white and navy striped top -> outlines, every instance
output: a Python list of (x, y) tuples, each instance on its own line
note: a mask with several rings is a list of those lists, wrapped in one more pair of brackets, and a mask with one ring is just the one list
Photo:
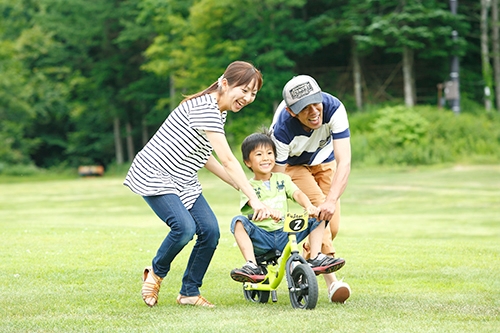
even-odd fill
[(345, 107), (337, 98), (327, 93), (322, 92), (323, 102), (323, 123), (320, 128), (313, 130), (309, 132), (305, 130), (299, 120), (291, 116), (285, 109), (285, 105), (284, 101), (280, 104), (276, 110), (271, 128), (273, 141), (275, 142), (277, 151), (276, 164), (282, 166), (286, 164), (293, 165), (307, 165), (312, 166), (334, 161), (334, 154), (332, 140), (350, 137), (349, 125)]
[(201, 185), (198, 180), (197, 171), (203, 167), (212, 153), (213, 148), (207, 138), (205, 131), (210, 131), (224, 134), (224, 126), (226, 119), (227, 111), (221, 113), (215, 98), (207, 94), (182, 103), (175, 109), (171, 113), (159, 129), (145, 146), (135, 157), (124, 182), (133, 192), (143, 196), (153, 196), (167, 194), (177, 194), (186, 208), (190, 209), (202, 191)]

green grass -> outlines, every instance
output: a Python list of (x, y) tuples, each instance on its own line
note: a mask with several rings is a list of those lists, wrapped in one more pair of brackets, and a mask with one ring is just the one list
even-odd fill
[(142, 301), (140, 294), (142, 268), (148, 265), (168, 230), (157, 218), (143, 200), (129, 191), (118, 177), (10, 181), (6, 178), (0, 179), (0, 332), (333, 332), (499, 332), (500, 325), (500, 166), (459, 166), (447, 168), (377, 169), (353, 170), (347, 190), (343, 197), (341, 230), (335, 244), (339, 256), (344, 257), (348, 264), (337, 274), (352, 286), (353, 295), (345, 305), (328, 303), (324, 280), (319, 277), (320, 297), (316, 310), (294, 310), (290, 304), (285, 283), (280, 286), (277, 303), (255, 304), (245, 301), (240, 284), (230, 280), (229, 271), (244, 262), (229, 230), (229, 221), (237, 212), (238, 194), (211, 175), (201, 174), (206, 196), (218, 216), (221, 228), (221, 240), (202, 287), (202, 294), (218, 306), (214, 309), (179, 307), (175, 303), (190, 246), (176, 259), (161, 289), (159, 306), (149, 309)]

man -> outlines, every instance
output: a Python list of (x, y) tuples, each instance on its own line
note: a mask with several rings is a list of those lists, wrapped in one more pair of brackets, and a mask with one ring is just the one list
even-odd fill
[[(333, 257), (335, 253), (332, 242), (338, 232), (340, 217), (340, 198), (346, 187), (350, 171), (351, 155), (349, 126), (345, 106), (335, 97), (322, 91), (314, 78), (306, 75), (300, 75), (291, 79), (285, 86), (283, 90), (283, 101), (277, 108), (271, 128), (272, 136), (277, 148), (276, 166), (273, 171), (286, 173), (291, 177), (293, 182), (307, 195), (312, 203), (320, 209), (319, 219), (329, 221), (329, 227), (325, 228), (322, 246), (322, 253)], [(351, 290), (347, 283), (337, 280), (335, 273), (324, 275), (328, 288), (330, 301), (342, 303), (350, 296)], [(309, 257), (307, 242), (304, 246), (304, 257)]]

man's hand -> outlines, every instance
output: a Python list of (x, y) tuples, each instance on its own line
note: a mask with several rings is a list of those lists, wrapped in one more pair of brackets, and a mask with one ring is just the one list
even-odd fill
[(317, 208), (321, 211), (319, 212), (318, 218), (320, 221), (325, 220), (325, 221), (329, 221), (332, 219), (336, 209), (336, 203), (332, 201), (326, 201)]

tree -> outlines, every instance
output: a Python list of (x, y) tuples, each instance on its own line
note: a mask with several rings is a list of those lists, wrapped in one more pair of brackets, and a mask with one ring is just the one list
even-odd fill
[[(441, 4), (433, 0), (428, 0), (407, 4), (404, 0), (397, 4), (382, 15), (374, 17), (371, 24), (367, 29), (368, 35), (363, 41), (367, 41), (372, 44), (385, 46), (387, 52), (401, 53), (403, 61), (404, 88), (405, 104), (412, 107), (415, 103), (416, 93), (414, 87), (413, 67), (415, 51), (423, 58), (431, 57), (435, 58), (448, 56), (455, 45), (449, 38), (455, 25), (460, 30), (466, 29), (466, 24), (460, 22), (461, 17), (453, 17), (449, 11), (443, 9)], [(463, 38), (458, 41), (463, 47)]]
[(26, 139), (25, 134), (30, 125), (36, 119), (36, 114), (30, 104), (29, 99), (32, 89), (28, 81), (30, 75), (19, 56), (17, 39), (21, 36), (23, 30), (29, 23), (31, 17), (30, 11), (17, 1), (0, 0), (0, 108), (0, 152), (0, 169), (6, 165), (31, 164), (30, 153), (40, 142), (37, 138)]
[(481, 17), (480, 21), (481, 33), (481, 49), (482, 71), (484, 83), (484, 103), (486, 111), (490, 111), (492, 106), (493, 92), (493, 80), (491, 67), (490, 62), (489, 46), (488, 35), (489, 29), (488, 12), (491, 5), (491, 0), (481, 0)]
[(15, 58), (15, 46), (13, 42), (3, 39), (0, 43), (0, 142), (3, 142), (0, 146), (0, 170), (5, 163), (9, 165), (22, 164), (30, 164), (29, 152), (37, 145), (37, 139), (25, 140), (24, 136), (26, 129), (33, 120), (35, 115), (24, 97), (26, 97), (26, 74), (21, 62)]
[[(449, 58), (452, 53), (462, 57), (461, 85), (468, 103), (483, 100), (480, 52), (480, 6), (477, 1), (467, 0), (461, 1), (460, 12), (465, 15), (452, 16), (446, 3), (433, 0), (404, 1), (400, 0), (287, 0), (186, 0), (109, 0), (0, 0), (0, 141), (0, 158), (3, 163), (35, 163), (40, 166), (122, 163), (134, 155), (182, 98), (211, 84), (231, 61), (239, 59), (253, 62), (264, 74), (264, 85), (256, 100), (242, 112), (229, 116), (226, 128), (231, 145), (238, 145), (243, 137), (262, 125), (269, 125), (284, 84), (294, 75), (308, 72), (316, 77), (324, 89), (340, 89), (340, 97), (347, 104), (355, 98), (358, 109), (364, 107), (362, 97), (375, 104), (381, 91), (386, 99), (406, 97), (406, 104), (412, 104), (424, 85), (435, 93), (436, 84), (449, 74)], [(498, 19), (493, 18), (498, 9), (496, 4), (492, 8), (492, 53), (495, 66), (495, 87), (500, 95), (500, 64), (498, 46)], [(376, 72), (381, 67), (393, 66), (391, 74)], [(462, 37), (455, 41), (450, 36), (453, 29)], [(336, 74), (345, 67), (353, 73)], [(402, 71), (407, 84), (399, 84)], [(355, 87), (349, 95), (345, 87)], [(384, 83), (378, 77), (387, 77)]]
[(296, 63), (293, 58), (313, 51), (320, 46), (311, 32), (312, 26), (303, 19), (301, 10), (307, 2), (302, 0), (289, 1), (281, 0), (247, 0), (236, 2), (229, 0), (198, 0), (189, 9), (189, 14), (172, 7), (164, 19), (166, 28), (160, 32), (146, 52), (149, 61), (142, 67), (163, 77), (172, 77), (176, 90), (188, 94), (198, 91), (215, 81), (222, 73), (227, 65), (234, 60), (243, 60), (251, 62), (262, 71), (264, 78), (264, 85), (255, 102), (246, 108), (245, 112), (232, 115), (228, 120), (228, 133), (235, 133), (233, 137), (229, 137), (230, 142), (240, 142), (244, 136), (261, 125), (270, 123), (274, 109), (281, 100), (282, 86), (293, 76)]
[(495, 88), (495, 92), (496, 108), (499, 113), (500, 111), (500, 45), (499, 22), (499, 18), (498, 14), (499, 8), (498, 0), (492, 0), (492, 41), (494, 70)]
[[(329, 2), (321, 4), (318, 14), (314, 20), (314, 25), (318, 34), (319, 39), (323, 47), (339, 42), (341, 40), (349, 40), (351, 48), (351, 58), (353, 81), (353, 87), (356, 103), (358, 110), (363, 109), (362, 88), (362, 75), (361, 58), (370, 53), (372, 47), (366, 47), (362, 50), (357, 39), (366, 34), (366, 29), (369, 23), (369, 18), (374, 14), (372, 10), (372, 4), (366, 1), (349, 0), (347, 1), (333, 3)], [(324, 8), (332, 8), (326, 10)]]

